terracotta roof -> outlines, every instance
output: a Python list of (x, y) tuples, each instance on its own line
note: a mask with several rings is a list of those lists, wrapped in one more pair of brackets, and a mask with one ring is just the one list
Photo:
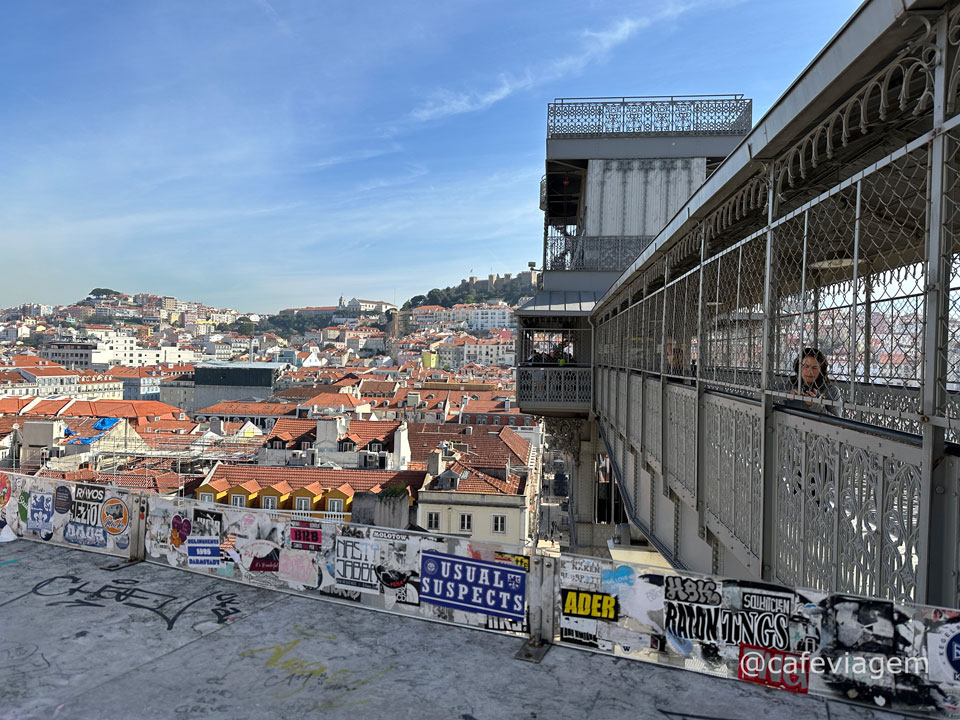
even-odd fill
[(24, 372), (37, 377), (47, 377), (78, 376), (78, 372), (74, 370), (69, 370), (57, 365), (50, 366), (27, 366), (19, 368)]
[[(461, 492), (491, 494), (500, 494), (515, 495), (521, 492), (522, 485), (518, 476), (511, 474), (509, 483), (482, 472), (476, 468), (455, 460), (446, 470), (459, 476), (456, 490), (446, 492)], [(437, 490), (431, 482), (430, 491)]]
[[(511, 465), (526, 466), (529, 461), (529, 444), (512, 431), (508, 431), (524, 444), (521, 445), (508, 435), (503, 435), (505, 428), (496, 433), (490, 434), (490, 426), (477, 426), (448, 423), (439, 424), (425, 423), (408, 423), (410, 445), (412, 460), (426, 463), (431, 452), (443, 441), (467, 446), (460, 460), (474, 467), (485, 468), (504, 468), (509, 460)], [(472, 434), (466, 435), (466, 428), (472, 428)], [(527, 451), (522, 452), (526, 445)]]
[(394, 394), (400, 385), (397, 381), (386, 381), (365, 379), (360, 382), (360, 391), (362, 395), (377, 394)]
[(42, 469), (35, 474), (41, 477), (77, 482), (105, 484), (119, 487), (143, 489), (150, 491), (167, 493), (179, 490), (181, 485), (181, 476), (174, 472), (159, 472), (151, 470), (143, 470), (133, 473), (101, 473), (93, 470), (61, 471)]
[(351, 409), (367, 404), (366, 401), (358, 399), (351, 395), (344, 393), (336, 393), (326, 392), (314, 396), (300, 403), (300, 407), (313, 406), (331, 408), (337, 408), (341, 406)]
[(211, 479), (226, 481), (228, 487), (235, 487), (255, 479), (263, 487), (286, 481), (293, 490), (307, 487), (314, 483), (325, 489), (338, 488), (348, 483), (355, 492), (368, 491), (378, 485), (385, 487), (406, 486), (415, 495), (423, 484), (426, 475), (425, 471), (394, 471), (312, 468), (303, 468), (280, 466), (256, 466), (219, 464), (215, 469)]
[[(297, 448), (301, 442), (315, 442), (316, 438), (317, 419), (280, 418), (264, 442), (269, 442), (276, 439), (284, 440), (289, 448)], [(364, 448), (371, 442), (375, 440), (385, 443), (389, 443), (401, 422), (351, 420), (345, 436), (353, 440), (356, 444), (358, 450)], [(335, 422), (331, 419), (324, 422)]]
[(7, 362), (6, 366), (19, 367), (27, 367), (39, 365), (44, 366), (50, 366), (61, 367), (63, 366), (35, 355), (20, 354), (14, 356)]
[(226, 415), (247, 416), (251, 415), (268, 416), (278, 416), (291, 415), (295, 413), (297, 405), (293, 403), (247, 402), (228, 401), (217, 403), (208, 407), (194, 411), (193, 415)]
[(168, 419), (157, 419), (139, 424), (138, 429), (141, 432), (171, 432), (194, 433), (198, 429), (199, 425), (196, 421), (190, 420)]

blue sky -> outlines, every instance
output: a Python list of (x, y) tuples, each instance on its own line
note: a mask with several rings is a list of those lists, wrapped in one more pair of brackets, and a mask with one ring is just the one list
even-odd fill
[(543, 218), (537, 206), (544, 163), (546, 104), (556, 97), (721, 93), (740, 92), (753, 99), (757, 121), (859, 5), (851, 0), (679, 0), (544, 2), (321, 2), (317, 0), (62, 0), (4, 4), (0, 34), (0, 226), (0, 308), (30, 301), (68, 304), (95, 287), (167, 294), (248, 312), (333, 303), (340, 294), (398, 301), (474, 274), (517, 272), (541, 257)]

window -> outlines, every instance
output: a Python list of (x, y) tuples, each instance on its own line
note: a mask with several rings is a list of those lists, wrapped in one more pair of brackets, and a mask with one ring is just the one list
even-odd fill
[(354, 442), (350, 440), (341, 440), (339, 444), (339, 452), (352, 452), (357, 448)]
[(440, 512), (427, 512), (427, 530), (439, 530), (440, 524)]
[(329, 512), (342, 513), (343, 511), (343, 500), (336, 498), (330, 498), (327, 503)]
[(267, 495), (261, 498), (261, 508), (266, 509), (270, 509), (274, 510), (277, 509), (277, 496)]
[(493, 525), (493, 533), (506, 533), (506, 522), (507, 518), (506, 515), (492, 515)]
[(230, 497), (230, 504), (233, 506), (242, 507), (246, 507), (246, 497), (241, 494), (232, 494)]
[(198, 498), (200, 502), (210, 503), (214, 502), (214, 493), (200, 493)]
[(460, 531), (465, 532), (472, 532), (472, 513), (460, 513)]
[(296, 498), (295, 503), (295, 508), (297, 511), (301, 511), (305, 512), (310, 510), (310, 497), (301, 496)]

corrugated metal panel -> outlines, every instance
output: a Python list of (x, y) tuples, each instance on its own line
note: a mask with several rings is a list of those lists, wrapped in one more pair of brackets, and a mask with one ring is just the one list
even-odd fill
[(642, 168), (638, 168), (636, 163), (631, 163), (631, 168), (627, 175), (624, 186), (626, 196), (628, 200), (625, 204), (622, 223), (622, 229), (619, 234), (623, 236), (638, 236), (644, 234), (641, 219), (645, 215), (646, 197), (646, 184), (650, 173)]
[(633, 236), (655, 236), (706, 179), (706, 158), (669, 159), (590, 160), (588, 164), (585, 205), (585, 236), (592, 237)]
[(592, 312), (596, 299), (600, 293), (592, 291), (543, 291), (515, 311), (517, 316), (556, 315), (588, 316)]
[(588, 164), (587, 179), (587, 187), (585, 203), (585, 234), (589, 236), (602, 236), (601, 227), (602, 221), (603, 193), (605, 178), (605, 169), (607, 164), (606, 160), (590, 160)]

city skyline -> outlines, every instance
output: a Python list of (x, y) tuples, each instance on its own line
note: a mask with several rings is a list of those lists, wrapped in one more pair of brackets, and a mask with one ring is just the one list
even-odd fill
[[(756, 122), (851, 13), (858, 3), (780, 3), (775, 7), (748, 1), (566, 4), (562, 9), (470, 4), (447, 7), (380, 5), (343, 10), (265, 1), (246, 3), (98, 4), (27, 6), (8, 10), (0, 52), (12, 79), (2, 91), (5, 176), (0, 181), (0, 237), (13, 273), (0, 292), (0, 307), (32, 302), (67, 304), (97, 286), (202, 298), (208, 304), (260, 312), (318, 303), (343, 294), (398, 302), (473, 274), (517, 272), (540, 258), (543, 222), (537, 195), (543, 164), (546, 104), (555, 97), (740, 92), (753, 99)], [(741, 50), (786, 25), (794, 31), (766, 49), (764, 63)]]

